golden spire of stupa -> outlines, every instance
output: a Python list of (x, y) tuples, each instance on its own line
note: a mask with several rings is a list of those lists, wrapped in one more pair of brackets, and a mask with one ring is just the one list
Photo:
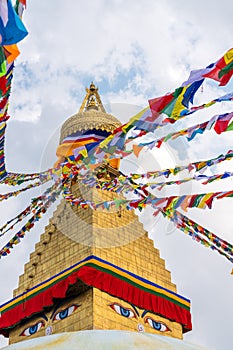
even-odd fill
[(98, 92), (98, 88), (95, 86), (93, 82), (92, 81), (89, 88), (86, 88), (86, 95), (81, 106), (79, 110), (79, 112), (81, 112), (92, 109), (100, 111), (105, 113), (106, 112), (104, 108)]

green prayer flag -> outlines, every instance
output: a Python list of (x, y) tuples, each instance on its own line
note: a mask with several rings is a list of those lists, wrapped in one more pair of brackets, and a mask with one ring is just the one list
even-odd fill
[(0, 77), (1, 77), (5, 75), (6, 75), (7, 71), (6, 64), (6, 60), (3, 49), (4, 48), (0, 47)]
[(231, 122), (228, 126), (226, 130), (227, 131), (232, 131), (233, 129), (233, 122)]

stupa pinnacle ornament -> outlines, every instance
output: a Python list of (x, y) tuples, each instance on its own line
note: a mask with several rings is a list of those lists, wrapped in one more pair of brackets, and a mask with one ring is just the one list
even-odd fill
[(104, 113), (106, 112), (103, 105), (98, 92), (98, 88), (95, 86), (93, 82), (92, 81), (89, 88), (86, 88), (86, 95), (82, 104), (79, 110), (79, 112), (81, 112), (93, 109), (96, 110), (100, 111)]

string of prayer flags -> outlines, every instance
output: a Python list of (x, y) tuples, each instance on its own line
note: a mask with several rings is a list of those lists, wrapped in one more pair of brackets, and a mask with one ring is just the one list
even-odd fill
[(0, 123), (0, 179), (3, 179), (6, 175), (5, 163), (4, 150), (4, 143), (5, 135), (6, 123), (4, 122), (2, 123)]
[(193, 103), (194, 96), (198, 89), (202, 84), (205, 78), (208, 78), (216, 80), (220, 83), (221, 86), (226, 85), (229, 81), (233, 73), (233, 49), (230, 49), (225, 53), (223, 57), (213, 64), (210, 64), (207, 68), (199, 70), (192, 71), (188, 80), (183, 83), (181, 87), (176, 89), (173, 93), (169, 93), (161, 97), (149, 100), (149, 104), (152, 113), (159, 114), (163, 113), (169, 117), (165, 121), (173, 123), (181, 117), (179, 116), (187, 115), (188, 111), (188, 104), (189, 102)]
[[(183, 118), (186, 116), (205, 108), (211, 107), (216, 103), (224, 102), (233, 100), (233, 93), (228, 93), (209, 102), (198, 106), (194, 106), (185, 110), (185, 113), (177, 114), (175, 119), (167, 118), (161, 118), (162, 114), (151, 113), (149, 106), (130, 119), (129, 123), (124, 125), (117, 129), (117, 132), (113, 133), (103, 141), (100, 144), (96, 151), (90, 154), (99, 161), (102, 161), (107, 154), (112, 155), (118, 155), (123, 158), (133, 153), (138, 156), (143, 147), (139, 145), (133, 145), (133, 150), (126, 150), (125, 145), (132, 140), (145, 135), (150, 132), (154, 132), (156, 129), (164, 126), (166, 122), (174, 123), (174, 122)], [(221, 133), (225, 131), (229, 131), (233, 129), (233, 122), (224, 129), (220, 127), (225, 125), (223, 121), (224, 115), (219, 115), (219, 121), (215, 129), (216, 133)], [(146, 145), (152, 149), (156, 144), (159, 148), (163, 142), (168, 140), (173, 136), (170, 134), (164, 137), (160, 140), (150, 142)], [(208, 128), (210, 124), (206, 123), (203, 123), (196, 126), (196, 130), (193, 131), (193, 137), (204, 132), (204, 130)], [(173, 134), (175, 139), (177, 133), (177, 137), (182, 136), (182, 131)], [(158, 102), (160, 106), (157, 108), (162, 108), (163, 104)], [(140, 133), (136, 133), (135, 130), (140, 130)], [(189, 131), (191, 134), (192, 130), (190, 126)], [(165, 101), (167, 101), (168, 96), (166, 95)], [(131, 129), (131, 134), (127, 134)], [(193, 138), (188, 138), (189, 142)], [(219, 124), (220, 128), (217, 128)]]
[(22, 193), (23, 192), (24, 192), (30, 189), (40, 186), (50, 180), (45, 179), (44, 181), (40, 181), (32, 184), (30, 184), (27, 186), (23, 188), (13, 192), (11, 192), (4, 194), (0, 194), (0, 202), (4, 200), (6, 200), (10, 198), (11, 197), (15, 197)]
[(112, 207), (116, 205), (116, 204), (114, 200), (110, 201), (97, 202), (86, 200), (85, 201), (83, 197), (75, 197), (72, 193), (70, 187), (70, 185), (68, 181), (64, 181), (63, 184), (62, 194), (65, 199), (72, 205), (74, 206), (75, 205), (80, 207), (84, 209), (91, 208), (92, 210), (103, 209), (108, 209), (108, 210)]
[(226, 241), (222, 239), (216, 235), (200, 225), (195, 222), (189, 218), (177, 211), (176, 211), (175, 215), (179, 218), (181, 219), (181, 221), (190, 227), (197, 232), (198, 232), (207, 238), (211, 243), (216, 245), (219, 249), (220, 248), (227, 253), (232, 256), (233, 256), (233, 245)]
[(210, 209), (212, 208), (213, 200), (216, 199), (220, 199), (229, 197), (233, 197), (233, 190), (229, 190), (231, 191), (214, 192), (208, 193), (196, 194), (177, 196), (172, 196), (167, 198), (167, 203), (165, 208), (166, 209), (164, 210), (169, 212), (174, 210), (180, 207), (185, 211), (189, 208), (198, 208), (203, 209), (208, 207)]
[(28, 221), (13, 237), (8, 243), (4, 245), (4, 247), (0, 250), (0, 259), (2, 258), (1, 257), (10, 254), (11, 249), (16, 245), (21, 242), (22, 238), (24, 238), (25, 234), (31, 230), (34, 227), (35, 223), (39, 221), (44, 213), (46, 213), (47, 209), (51, 206), (51, 204), (55, 202), (59, 195), (61, 191), (61, 187), (56, 184), (46, 191), (46, 195), (43, 195), (43, 204), (31, 217)]
[[(162, 198), (158, 198), (151, 194), (146, 191), (147, 185), (142, 186), (134, 183), (130, 186), (139, 193), (139, 191), (146, 192), (146, 198), (141, 198), (134, 200), (129, 200), (125, 202), (127, 210), (132, 208), (140, 210), (147, 205), (159, 206), (161, 208), (166, 212), (170, 212), (180, 207), (185, 211), (189, 208), (211, 208), (213, 203), (214, 199), (220, 199), (229, 197), (233, 197), (233, 191), (226, 191), (196, 194), (177, 196), (171, 196)], [(86, 201), (84, 204), (83, 200), (78, 199), (76, 200), (72, 193), (68, 182), (63, 182), (63, 196), (74, 205), (74, 204), (78, 204), (79, 206), (82, 201), (82, 205), (89, 206), (95, 209), (97, 205), (95, 202)], [(120, 180), (114, 180), (114, 185), (110, 184), (110, 186), (108, 181), (102, 186), (96, 187), (104, 189), (113, 190), (119, 189), (118, 188)], [(95, 179), (91, 178), (83, 182), (85, 184), (92, 187), (97, 185)], [(124, 188), (120, 186), (121, 192), (128, 191), (129, 187)], [(124, 180), (124, 185), (129, 185), (129, 181)], [(109, 207), (115, 203), (106, 202)], [(97, 204), (101, 206), (104, 202)], [(69, 179), (70, 182), (70, 176)]]
[(2, 0), (0, 3), (0, 129), (4, 124), (4, 133), (1, 133), (0, 138), (0, 183), (7, 177), (7, 173), (5, 167), (4, 145), (5, 131), (5, 127), (4, 123), (10, 118), (7, 114), (9, 102), (8, 102), (11, 89), (12, 73), (13, 73), (14, 61), (20, 53), (16, 44), (24, 38), (28, 33), (21, 19), (23, 11), (26, 6), (26, 0), (17, 0), (15, 8), (12, 5), (11, 0)]
[(25, 174), (21, 173), (17, 173), (7, 172), (7, 174), (5, 178), (4, 179), (3, 183), (7, 185), (13, 186), (20, 185), (25, 182), (36, 180), (38, 180), (42, 183), (44, 183), (44, 181), (48, 181), (52, 179), (53, 179), (54, 173), (59, 170), (57, 169), (48, 169), (48, 170), (41, 172), (37, 173)]
[(183, 83), (183, 85), (187, 85), (194, 82), (204, 78), (208, 78), (213, 79), (219, 82), (220, 82), (220, 86), (226, 85), (229, 81), (233, 73), (232, 69), (233, 55), (233, 49), (231, 48), (218, 60), (214, 63), (209, 64), (206, 68), (191, 71), (188, 80)]
[(197, 111), (202, 110), (202, 109), (210, 107), (217, 103), (225, 102), (229, 102), (233, 100), (233, 92), (225, 94), (223, 96), (216, 98), (208, 102), (198, 106), (194, 106), (189, 109), (186, 115), (188, 115), (192, 114)]
[(151, 149), (155, 146), (159, 149), (163, 143), (172, 140), (176, 139), (181, 136), (186, 136), (187, 140), (190, 141), (194, 139), (196, 135), (202, 134), (207, 130), (214, 129), (217, 134), (220, 134), (226, 131), (231, 131), (233, 128), (233, 122), (230, 121), (233, 119), (233, 112), (213, 116), (210, 120), (187, 128), (182, 130), (171, 133), (159, 139), (148, 142), (140, 143), (137, 145), (133, 145), (133, 151), (136, 157), (138, 156), (141, 150), (146, 146)]
[(142, 186), (145, 186), (146, 188), (149, 187), (153, 190), (154, 189), (160, 190), (164, 188), (165, 186), (174, 185), (180, 185), (187, 182), (195, 180), (196, 181), (201, 181), (202, 184), (205, 185), (213, 182), (217, 180), (220, 180), (228, 178), (233, 176), (233, 173), (231, 172), (225, 172), (222, 174), (218, 174), (209, 176), (200, 174), (201, 175), (194, 175), (193, 177), (170, 181), (166, 182), (167, 181), (152, 183), (147, 183)]
[(203, 173), (207, 168), (220, 163), (227, 160), (231, 160), (233, 157), (233, 150), (229, 150), (226, 154), (222, 154), (214, 158), (190, 163), (187, 165), (177, 166), (174, 168), (170, 168), (162, 170), (152, 171), (150, 171), (144, 174), (136, 173), (132, 173), (128, 176), (134, 180), (136, 180), (142, 178), (154, 178), (163, 176), (167, 178), (171, 175), (176, 175), (182, 171), (186, 170), (190, 172), (193, 171), (197, 172), (201, 172)]
[(21, 212), (15, 217), (7, 222), (7, 223), (0, 228), (0, 233), (1, 231), (0, 237), (2, 236), (9, 231), (13, 229), (15, 225), (21, 221), (27, 216), (36, 210), (43, 206), (48, 197), (53, 193), (58, 193), (58, 195), (60, 194), (61, 190), (60, 182), (58, 179), (51, 187), (45, 190), (43, 194), (37, 197), (32, 199), (31, 204), (28, 206)]
[[(1, 97), (0, 102), (0, 181), (6, 177), (7, 173), (6, 174), (5, 163), (4, 146), (5, 138), (6, 122), (9, 118), (7, 114), (8, 106), (8, 100), (11, 88), (12, 72), (12, 70), (13, 64), (8, 64), (6, 60), (5, 59), (5, 55), (3, 54), (2, 47), (0, 47), (0, 93)], [(1, 61), (2, 57), (4, 57), (3, 61)]]
[[(167, 118), (163, 118), (162, 115), (157, 115), (150, 112), (149, 108), (145, 109), (146, 113), (140, 113), (136, 116), (137, 118), (132, 119), (132, 125), (135, 129), (133, 130), (139, 130), (144, 133), (139, 135), (135, 133), (135, 137), (130, 136), (128, 139), (133, 139), (139, 137), (148, 133), (149, 132), (153, 132), (157, 129), (165, 126), (167, 122), (171, 123), (175, 123), (176, 121), (181, 119), (198, 111), (212, 106), (217, 103), (225, 102), (229, 102), (233, 100), (233, 92), (222, 95), (222, 96), (214, 99), (208, 102), (198, 106), (193, 106), (185, 110), (185, 114), (184, 112), (178, 115), (176, 119)], [(137, 117), (141, 115), (141, 118)], [(150, 104), (150, 99), (149, 102)]]
[[(162, 119), (161, 118), (159, 123), (157, 122), (154, 126), (154, 130), (160, 127), (164, 126), (165, 123), (172, 123), (172, 124), (179, 120), (200, 110), (211, 107), (212, 106), (217, 103), (225, 102), (229, 102), (233, 100), (233, 92), (225, 94), (222, 96), (214, 99), (208, 102), (201, 105), (195, 106), (193, 106), (184, 110), (180, 112), (180, 114), (176, 113), (176, 117), (175, 119), (173, 115), (173, 119), (170, 115), (166, 118)], [(142, 129), (142, 125), (145, 129), (147, 129), (149, 125), (144, 122), (141, 126), (139, 123), (136, 127), (136, 129)], [(154, 100), (149, 100), (149, 103), (152, 104)], [(150, 127), (149, 130), (152, 130), (152, 127)]]
[[(85, 175), (78, 175), (78, 181), (85, 185), (93, 188), (94, 187), (105, 190), (124, 193), (128, 191), (132, 186), (130, 183), (131, 177), (122, 175), (122, 173), (119, 177), (112, 180), (106, 179), (107, 178), (96, 177), (93, 172), (90, 171), (85, 173)], [(144, 189), (144, 190), (148, 188), (160, 190), (166, 186), (173, 185), (180, 185), (187, 182), (192, 181), (200, 181), (204, 185), (214, 182), (214, 181), (226, 179), (233, 176), (233, 172), (224, 172), (223, 174), (219, 174), (211, 175), (210, 176), (201, 174), (192, 176), (192, 177), (177, 180), (157, 182), (139, 183), (134, 183), (133, 187), (139, 189)]]
[(8, 232), (14, 229), (14, 226), (20, 222), (27, 216), (39, 208), (43, 205), (43, 200), (42, 202), (41, 197), (37, 197), (39, 198), (34, 198), (29, 206), (28, 206), (21, 212), (13, 218), (6, 222), (0, 229), (0, 238)]
[(231, 262), (233, 263), (233, 248), (231, 244), (223, 240), (219, 237), (185, 216), (177, 211), (175, 211), (170, 213), (166, 213), (162, 212), (164, 216), (170, 219), (175, 225), (178, 229), (182, 231), (190, 237), (195, 241), (217, 252), (227, 258)]
[(188, 218), (176, 210), (170, 211), (166, 211), (162, 208), (158, 208), (158, 204), (156, 207), (156, 212), (153, 214), (156, 215), (160, 212), (174, 223), (178, 229), (189, 235), (192, 239), (201, 244), (212, 249), (212, 250), (217, 252), (225, 257), (231, 262), (233, 262), (233, 246), (228, 242), (222, 239), (202, 226), (198, 224), (194, 221)]

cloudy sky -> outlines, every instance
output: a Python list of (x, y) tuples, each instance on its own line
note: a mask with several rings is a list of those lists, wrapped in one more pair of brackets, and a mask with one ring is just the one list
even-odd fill
[[(137, 110), (146, 106), (147, 100), (173, 90), (188, 78), (190, 70), (202, 68), (221, 57), (232, 45), (233, 24), (232, 20), (233, 4), (231, 0), (222, 0), (218, 7), (212, 1), (156, 0), (65, 0), (29, 0), (24, 20), (30, 35), (19, 45), (21, 54), (16, 63), (9, 111), (11, 116), (7, 129), (6, 140), (6, 161), (8, 170), (18, 172), (36, 172), (50, 167), (55, 160), (55, 151), (61, 124), (70, 116), (77, 112), (85, 94), (85, 88), (93, 80), (98, 87), (103, 101), (109, 110), (124, 122)], [(210, 350), (230, 349), (233, 338), (231, 326), (233, 309), (232, 294), (233, 278), (230, 274), (232, 266), (226, 259), (194, 242), (162, 218), (153, 219), (149, 209), (140, 217), (166, 262), (166, 268), (172, 272), (172, 281), (177, 284), (179, 293), (192, 300), (193, 331), (184, 336), (187, 341), (201, 344)], [(153, 170), (213, 157), (232, 149), (231, 132), (219, 136), (211, 131), (198, 137), (190, 144), (182, 140), (169, 144), (158, 153), (142, 152), (138, 162), (133, 158), (124, 165), (134, 169)], [(23, 266), (49, 219), (47, 215), (36, 228), (30, 232), (21, 244), (14, 248), (11, 254), (0, 261), (0, 277), (1, 283), (0, 304), (12, 297), (12, 290), (17, 287), (19, 275), (23, 273)], [(210, 230), (232, 242), (232, 198), (215, 202), (212, 210), (190, 209), (189, 215)], [(33, 190), (22, 197), (1, 203), (1, 224), (17, 214), (38, 191)], [(196, 104), (206, 102), (233, 90), (232, 81), (224, 89), (212, 81), (204, 82), (203, 91), (197, 95)], [(223, 113), (232, 111), (232, 103), (225, 103), (220, 106), (195, 114), (180, 125), (194, 125), (219, 112)], [(217, 191), (221, 189), (233, 189), (232, 181), (222, 183), (218, 182), (208, 188), (190, 184), (179, 189), (175, 188), (173, 194)], [(213, 173), (220, 173), (225, 170), (233, 170), (231, 162), (223, 166), (215, 167)], [(7, 344), (6, 339), (0, 338), (0, 346)], [(0, 240), (1, 246), (8, 240), (9, 236)], [(1, 193), (11, 190), (0, 186)]]

